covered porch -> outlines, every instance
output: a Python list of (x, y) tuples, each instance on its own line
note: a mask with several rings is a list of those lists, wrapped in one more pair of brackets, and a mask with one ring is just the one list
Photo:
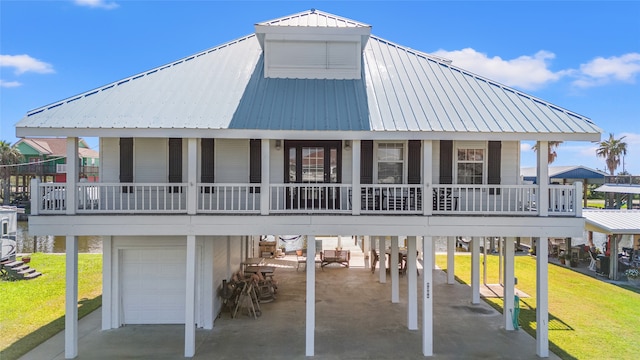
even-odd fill
[[(421, 330), (407, 330), (407, 276), (401, 276), (398, 281), (400, 298), (398, 303), (391, 303), (392, 282), (380, 283), (378, 271), (373, 274), (365, 265), (363, 253), (358, 257), (354, 255), (349, 269), (338, 266), (329, 266), (316, 273), (315, 359), (414, 358), (419, 356), (422, 343)], [(262, 316), (257, 319), (243, 315), (232, 320), (228, 312), (223, 312), (212, 330), (196, 329), (194, 359), (293, 358), (300, 359), (305, 357), (305, 323), (306, 271), (297, 271), (292, 258), (290, 267), (279, 265), (275, 273), (280, 287), (277, 300), (262, 305)], [(485, 303), (471, 304), (471, 286), (457, 283), (447, 284), (447, 274), (440, 270), (433, 270), (433, 296), (434, 358), (453, 359), (468, 357), (485, 357), (497, 359), (512, 359), (516, 353), (519, 359), (536, 359), (535, 339), (523, 331), (504, 331), (502, 315)], [(139, 325), (104, 331), (100, 330), (100, 310), (79, 321), (79, 353), (84, 358), (101, 359), (127, 357), (163, 359), (182, 358), (184, 349), (184, 325)], [(26, 358), (64, 360), (64, 337), (61, 333), (27, 354)], [(422, 304), (418, 303), (418, 322), (422, 324)], [(417, 288), (418, 294), (423, 292), (422, 281), (418, 281)], [(555, 354), (550, 353), (548, 358), (559, 359)], [(419, 279), (424, 276), (421, 268)]]

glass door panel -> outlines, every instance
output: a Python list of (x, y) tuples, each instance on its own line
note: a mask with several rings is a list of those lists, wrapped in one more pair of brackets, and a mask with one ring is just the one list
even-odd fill
[[(341, 179), (340, 167), (341, 163), (341, 141), (285, 141), (285, 147), (289, 166), (285, 177), (289, 183), (306, 184), (316, 184), (339, 183)], [(298, 186), (290, 187), (287, 193), (287, 208), (322, 209), (330, 209), (339, 208), (340, 197), (339, 189), (325, 186)]]

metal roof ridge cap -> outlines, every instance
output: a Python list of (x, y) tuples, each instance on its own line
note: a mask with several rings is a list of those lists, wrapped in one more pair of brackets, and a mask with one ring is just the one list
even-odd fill
[(312, 9), (273, 19), (264, 21), (254, 24), (255, 25), (260, 25), (269, 26), (277, 22), (280, 22), (298, 17), (307, 16), (312, 14), (316, 14), (320, 15), (336, 20), (343, 21), (347, 23), (351, 23), (357, 27), (367, 27), (371, 28), (372, 26), (368, 24), (348, 18), (340, 16), (312, 8)]

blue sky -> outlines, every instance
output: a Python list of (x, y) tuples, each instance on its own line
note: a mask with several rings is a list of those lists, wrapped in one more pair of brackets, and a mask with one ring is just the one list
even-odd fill
[[(387, 40), (428, 53), (434, 53), (453, 60), (453, 64), (513, 87), (590, 118), (603, 130), (603, 140), (612, 132), (616, 138), (624, 136), (628, 146), (624, 169), (640, 176), (640, 2), (630, 1), (471, 1), (134, 1), (102, 0), (34, 1), (2, 1), (0, 8), (0, 139), (15, 143), (15, 125), (27, 111), (155, 67), (251, 33), (255, 23), (314, 8), (372, 25), (372, 33)], [(599, 169), (605, 169), (604, 159), (595, 157), (596, 143), (570, 142), (560, 145), (555, 165), (582, 165)], [(522, 166), (535, 165), (535, 154), (523, 143)], [(97, 141), (91, 139), (90, 145), (97, 147)]]

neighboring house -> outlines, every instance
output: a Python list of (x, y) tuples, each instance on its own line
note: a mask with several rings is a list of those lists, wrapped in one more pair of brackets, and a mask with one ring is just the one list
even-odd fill
[[(80, 235), (103, 235), (103, 330), (128, 324), (185, 323), (185, 357), (195, 355), (195, 327), (211, 328), (223, 304), (216, 290), (248, 257), (255, 256), (260, 234), (302, 234), (313, 247), (315, 235), (365, 235), (374, 240), (407, 236), (408, 255), (408, 330), (423, 329), (423, 355), (433, 354), (433, 298), (428, 291), (422, 295), (422, 326), (418, 326), (417, 281), (429, 290), (433, 278), (430, 270), (417, 278), (415, 252), (420, 238), (426, 270), (433, 267), (433, 237), (448, 237), (451, 252), (456, 235), (472, 238), (472, 258), (478, 262), (480, 236), (515, 237), (582, 237), (585, 222), (581, 215), (581, 185), (522, 184), (520, 170), (520, 141), (537, 141), (538, 154), (547, 154), (548, 141), (599, 141), (601, 130), (588, 118), (454, 66), (450, 61), (411, 49), (371, 35), (371, 26), (314, 10), (256, 24), (255, 33), (30, 112), (16, 125), (18, 137), (50, 135), (67, 137), (67, 153), (75, 154), (79, 136), (100, 137), (100, 182), (83, 184), (77, 174), (58, 184), (32, 183), (34, 194), (61, 194), (59, 201), (40, 201), (33, 196), (30, 234), (67, 235), (67, 258), (74, 262), (74, 245)], [(68, 272), (66, 357), (77, 356), (77, 273)], [(538, 324), (548, 324), (546, 245), (538, 249)], [(514, 329), (508, 315), (513, 309), (513, 241), (506, 241), (505, 272), (505, 329)], [(548, 357), (548, 326), (538, 325), (537, 354)], [(307, 301), (314, 305), (314, 257), (308, 256)], [(313, 355), (314, 321), (307, 322), (306, 355)], [(472, 274), (472, 302), (479, 303), (479, 265)], [(538, 158), (538, 178), (548, 178), (547, 155)], [(315, 318), (315, 306), (307, 305), (306, 320)], [(87, 206), (87, 192), (96, 199)], [(380, 271), (380, 281), (386, 281), (385, 271)]]
[[(24, 158), (24, 162), (30, 165), (19, 166), (16, 175), (42, 179), (41, 181), (65, 182), (67, 170), (66, 166), (67, 148), (67, 142), (66, 138), (25, 138), (16, 142), (13, 146), (18, 149)], [(83, 139), (78, 139), (78, 162), (80, 174), (92, 179), (97, 181), (99, 164), (99, 153), (89, 147)]]
[[(608, 174), (602, 171), (582, 166), (556, 166), (554, 167), (549, 167), (549, 181), (553, 184), (573, 184), (577, 182), (582, 182), (583, 186), (583, 206), (587, 208), (587, 188), (588, 184), (604, 184), (605, 178)], [(537, 169), (533, 167), (521, 168), (521, 175), (525, 182), (537, 183)]]
[[(578, 181), (584, 181), (584, 183), (599, 184), (603, 184), (608, 174), (602, 171), (583, 166), (552, 166), (548, 168), (549, 181), (553, 184), (571, 184)], [(521, 169), (521, 174), (524, 181), (529, 181), (533, 183), (537, 183), (536, 167), (526, 167)]]

